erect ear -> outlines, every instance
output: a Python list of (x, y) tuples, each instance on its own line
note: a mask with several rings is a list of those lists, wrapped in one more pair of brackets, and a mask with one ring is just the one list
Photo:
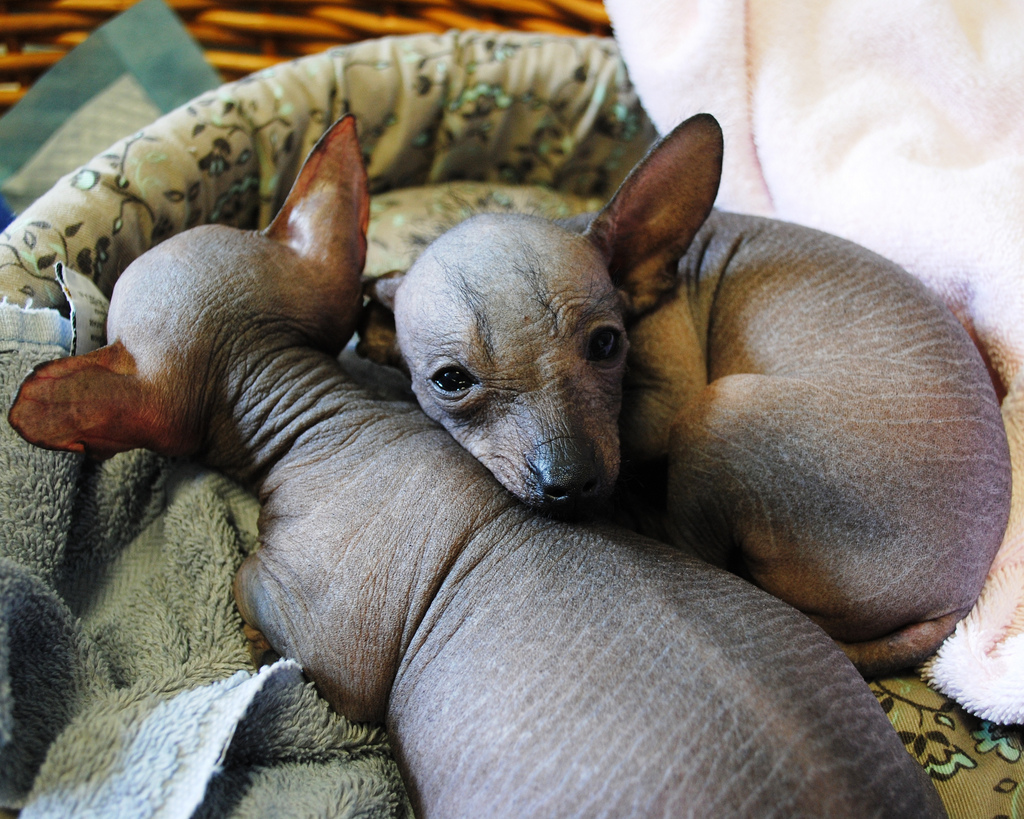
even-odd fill
[(142, 447), (166, 454), (188, 454), (195, 451), (199, 443), (197, 435), (187, 430), (187, 419), (175, 414), (174, 409), (156, 387), (146, 382), (136, 374), (135, 360), (119, 341), (84, 355), (60, 359), (38, 366), (22, 384), (8, 415), (9, 424), (30, 443), (49, 449), (77, 452), (104, 459), (120, 452)]
[(366, 232), (369, 220), (369, 198), (366, 172), (357, 138), (355, 119), (347, 114), (328, 129), (308, 155), (283, 205), (264, 233), (270, 238), (291, 246), (300, 256), (337, 266), (339, 262), (351, 264), (357, 273), (362, 270), (366, 253)]
[(409, 373), (398, 346), (394, 314), (395, 296), (404, 279), (404, 272), (394, 271), (379, 277), (365, 280), (363, 288), (365, 302), (357, 331), (359, 339), (356, 349), (357, 354), (377, 363), (398, 368)]
[(373, 278), (364, 279), (364, 295), (372, 302), (380, 305), (393, 312), (395, 303), (395, 298), (398, 290), (405, 278), (405, 271), (395, 270)]
[(585, 234), (604, 255), (613, 281), (625, 296), (629, 312), (635, 315), (653, 307), (661, 297), (675, 286), (675, 261), (683, 254), (710, 213), (716, 198), (722, 170), (723, 138), (719, 123), (710, 114), (699, 114), (683, 122), (654, 146), (643, 160), (635, 166), (605, 208), (594, 218)]

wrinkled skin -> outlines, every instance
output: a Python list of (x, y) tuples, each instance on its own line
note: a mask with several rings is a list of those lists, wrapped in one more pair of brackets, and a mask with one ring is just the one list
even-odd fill
[[(1009, 514), (1010, 479), (1008, 446), (995, 393), (979, 353), (954, 317), (922, 285), (865, 250), (795, 226), (715, 211), (702, 228), (678, 267), (683, 286), (657, 310), (640, 318), (630, 330), (636, 362), (625, 382), (622, 447), (643, 461), (667, 452), (672, 540), (696, 545), (701, 557), (723, 566), (741, 549), (742, 568), (757, 584), (808, 614), (841, 643), (865, 674), (887, 673), (923, 662), (973, 607), (1002, 538)], [(682, 336), (700, 337), (701, 345), (665, 344)], [(841, 327), (842, 344), (826, 342)]]
[(259, 492), (261, 548), (244, 563), (235, 582), (236, 600), (254, 641), (298, 660), (334, 708), (351, 718), (386, 722), (419, 817), (654, 816), (944, 816), (928, 776), (909, 757), (868, 688), (836, 646), (799, 612), (733, 576), (651, 540), (606, 526), (572, 526), (535, 516), (503, 489), (483, 467), (412, 403), (384, 399), (351, 377), (336, 360), (356, 318), (367, 206), (365, 180), (351, 119), (345, 119), (315, 147), (278, 219), (263, 235), (210, 226), (175, 236), (135, 261), (115, 288), (108, 330), (111, 345), (84, 357), (43, 364), (23, 385), (9, 417), (14, 428), (39, 445), (107, 455), (137, 445), (195, 455)]
[[(394, 294), (397, 340), (412, 378), (412, 388), (426, 414), (440, 423), (512, 492), (534, 506), (571, 513), (610, 496), (620, 467), (617, 424), (626, 356), (625, 343), (618, 343), (611, 356), (595, 358), (591, 349), (609, 334), (624, 340), (623, 312), (618, 292), (603, 272), (599, 255), (589, 242), (537, 217), (475, 215), (433, 243), (414, 265)], [(520, 236), (540, 236), (545, 252), (525, 259), (517, 276), (497, 275), (510, 260), (530, 253)], [(455, 370), (470, 374), (475, 383), (455, 383), (459, 390), (443, 390), (434, 376)]]
[[(593, 510), (609, 497), (619, 471), (619, 436), (640, 527), (742, 574), (819, 622), (868, 676), (919, 664), (935, 650), (976, 601), (1009, 519), (1010, 458), (996, 394), (981, 356), (950, 311), (907, 272), (856, 245), (803, 227), (712, 210), (721, 171), (722, 134), (712, 117), (700, 114), (681, 125), (648, 153), (601, 213), (561, 225), (516, 215), (477, 216), (433, 243), (404, 277), (382, 281), (370, 289), (379, 304), (394, 311), (394, 336), (384, 320), (368, 326), (364, 349), (376, 361), (405, 364), (420, 404), (522, 501), (555, 513)], [(460, 367), (472, 382), (458, 395), (443, 395), (432, 381), (436, 372)], [(548, 453), (549, 473), (567, 476), (557, 494), (536, 478), (539, 451)], [(594, 358), (595, 334), (611, 331), (617, 338), (612, 355)]]

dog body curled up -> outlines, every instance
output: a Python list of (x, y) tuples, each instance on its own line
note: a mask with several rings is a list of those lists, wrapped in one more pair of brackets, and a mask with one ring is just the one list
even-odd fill
[(480, 214), (460, 224), (430, 245), (405, 276), (377, 281), (370, 295), (394, 313), (394, 339), (382, 320), (369, 327), (364, 345), (377, 358), (407, 367), (420, 405), (526, 504), (573, 516), (601, 506), (615, 487), (621, 456), (643, 474), (668, 476), (651, 487), (650, 497), (664, 496), (667, 538), (719, 566), (729, 566), (809, 615), (843, 646), (863, 674), (875, 674), (917, 664), (931, 654), (974, 604), (1002, 538), (1009, 512), (1010, 460), (997, 397), (983, 359), (962, 326), (936, 296), (902, 269), (859, 246), (809, 228), (712, 209), (721, 172), (722, 134), (713, 117), (699, 114), (674, 129), (637, 165), (606, 207), (595, 215), (560, 224), (525, 215)]

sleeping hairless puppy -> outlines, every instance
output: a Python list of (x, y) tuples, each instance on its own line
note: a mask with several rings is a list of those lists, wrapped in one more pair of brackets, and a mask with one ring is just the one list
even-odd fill
[(368, 320), (362, 349), (375, 360), (405, 365), (420, 404), (523, 501), (546, 510), (577, 513), (609, 497), (623, 457), (649, 475), (668, 474), (648, 492), (666, 498), (668, 540), (691, 547), (713, 564), (732, 567), (819, 622), (868, 676), (916, 664), (931, 654), (975, 603), (1010, 514), (1009, 452), (995, 392), (980, 354), (949, 310), (911, 275), (861, 247), (801, 226), (712, 210), (721, 173), (722, 133), (713, 117), (701, 114), (683, 123), (651, 150), (598, 215), (562, 225), (525, 215), (482, 214), (465, 221), (432, 243), (405, 276), (377, 281), (372, 294), (395, 315)]
[(944, 811), (927, 776), (906, 752), (860, 675), (823, 632), (800, 613), (737, 577), (664, 545), (609, 526), (566, 524), (537, 515), (506, 492), (478, 462), (411, 402), (385, 400), (344, 372), (337, 359), (357, 320), (368, 208), (366, 182), (352, 119), (343, 119), (317, 144), (273, 225), (260, 234), (207, 225), (169, 239), (131, 264), (115, 287), (108, 323), (109, 346), (85, 356), (43, 364), (26, 380), (10, 413), (11, 424), (33, 443), (102, 457), (136, 446), (199, 457), (259, 492), (261, 548), (242, 565), (234, 588), (251, 639), (299, 661), (334, 708), (352, 719), (386, 722), (418, 814), (423, 817), (656, 816), (942, 816)]

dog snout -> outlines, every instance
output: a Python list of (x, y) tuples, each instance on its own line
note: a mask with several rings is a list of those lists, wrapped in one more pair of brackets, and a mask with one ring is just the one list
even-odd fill
[(532, 494), (535, 504), (550, 511), (575, 514), (598, 494), (601, 481), (596, 457), (592, 448), (573, 440), (561, 440), (552, 445), (538, 448), (527, 459), (532, 481)]

